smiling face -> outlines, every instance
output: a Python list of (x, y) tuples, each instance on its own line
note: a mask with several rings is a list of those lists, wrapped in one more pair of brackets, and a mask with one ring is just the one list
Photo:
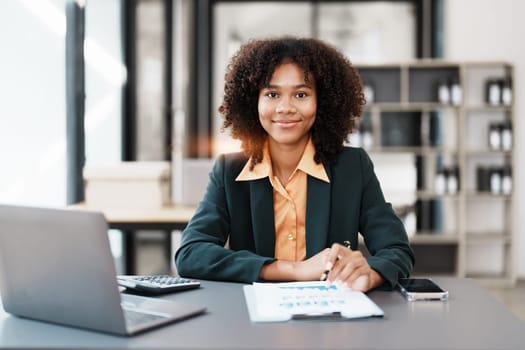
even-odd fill
[(311, 128), (315, 120), (317, 105), (317, 98), (313, 78), (309, 76), (308, 81), (305, 81), (304, 71), (296, 64), (291, 62), (285, 62), (276, 67), (268, 85), (260, 90), (258, 104), (259, 119), (262, 126), (268, 134), (268, 140), (270, 148), (277, 146), (296, 147), (304, 148), (309, 138)]

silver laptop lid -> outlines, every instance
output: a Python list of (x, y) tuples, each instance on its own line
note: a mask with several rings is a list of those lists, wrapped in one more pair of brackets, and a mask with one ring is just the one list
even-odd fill
[(2, 301), (7, 312), (24, 317), (118, 334), (126, 334), (126, 328), (124, 318), (120, 304), (120, 295), (115, 277), (116, 273), (108, 239), (106, 221), (101, 213), (76, 212), (65, 210), (0, 205), (0, 282)]

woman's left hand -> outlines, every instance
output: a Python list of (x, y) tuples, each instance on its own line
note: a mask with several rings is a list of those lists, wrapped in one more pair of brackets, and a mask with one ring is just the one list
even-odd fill
[(370, 267), (366, 259), (360, 251), (354, 251), (338, 243), (334, 243), (331, 247), (326, 260), (326, 270), (330, 271), (327, 277), (328, 284), (333, 282), (342, 283), (355, 290), (366, 292), (382, 284), (384, 280), (381, 275)]

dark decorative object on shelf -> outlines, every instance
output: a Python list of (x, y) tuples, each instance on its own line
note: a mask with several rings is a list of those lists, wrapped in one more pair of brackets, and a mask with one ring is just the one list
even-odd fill
[(512, 90), (512, 86), (511, 79), (507, 78), (503, 80), (502, 84), (501, 97), (501, 101), (503, 105), (510, 106), (512, 103), (512, 95), (513, 97)]
[(458, 77), (454, 76), (453, 78), (447, 79), (443, 78), (438, 80), (438, 96), (437, 100), (442, 104), (450, 104), (455, 106), (459, 106), (462, 102), (463, 93), (462, 92), (462, 88)]
[(434, 183), (434, 192), (439, 195), (443, 195), (446, 191), (447, 181), (447, 170), (443, 168), (439, 168), (436, 173)]
[(511, 122), (507, 121), (501, 124), (501, 146), (503, 150), (510, 150), (512, 149), (513, 141), (512, 129)]
[(446, 79), (441, 79), (438, 83), (438, 101), (443, 104), (449, 104), (451, 99), (451, 96), (449, 87), (448, 83)]
[(501, 92), (500, 82), (499, 79), (489, 79), (486, 81), (485, 96), (485, 101), (490, 105), (494, 105), (492, 106), (498, 105), (500, 104)]
[(501, 189), (503, 194), (510, 195), (512, 192), (512, 186), (513, 188), (512, 181), (512, 173), (510, 165), (506, 165), (503, 169), (502, 174), (502, 184)]
[(455, 106), (459, 106), (462, 102), (463, 95), (462, 90), (462, 88), (459, 79), (455, 77), (451, 79), (450, 86), (450, 98), (451, 104)]
[(502, 173), (501, 169), (497, 167), (494, 167), (490, 169), (490, 192), (494, 194), (498, 194), (501, 193), (502, 185)]
[(457, 194), (459, 187), (459, 170), (458, 166), (452, 166), (450, 167), (439, 167), (436, 173), (434, 183), (434, 192), (439, 195), (448, 194)]
[(455, 194), (458, 192), (459, 188), (459, 169), (457, 166), (453, 166), (448, 169), (447, 179), (446, 184), (446, 190), (448, 194)]
[(423, 233), (439, 233), (442, 229), (441, 206), (441, 200), (418, 200), (415, 205), (416, 211), (416, 228), (418, 232)]
[(508, 195), (512, 193), (512, 174), (510, 165), (506, 165), (502, 167), (500, 166), (477, 166), (477, 191), (482, 192), (496, 194), (503, 194)]
[(489, 124), (488, 134), (488, 138), (489, 148), (492, 150), (502, 150), (511, 151), (513, 142), (512, 127), (510, 121), (506, 121), (501, 123), (497, 122)]
[(477, 191), (482, 192), (486, 192), (490, 191), (490, 168), (488, 167), (482, 166), (478, 166), (477, 169)]
[(416, 147), (421, 146), (421, 112), (383, 112), (381, 115), (381, 146), (400, 147)]
[(512, 103), (513, 96), (511, 79), (508, 77), (503, 78), (490, 78), (486, 80), (485, 85), (485, 102), (492, 106), (497, 106), (501, 105), (510, 106)]
[(489, 145), (490, 149), (495, 150), (497, 150), (501, 148), (501, 124), (499, 123), (490, 123), (489, 126), (489, 133), (488, 137), (489, 141)]

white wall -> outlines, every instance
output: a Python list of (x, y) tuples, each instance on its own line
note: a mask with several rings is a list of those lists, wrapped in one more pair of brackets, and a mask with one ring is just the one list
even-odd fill
[(90, 0), (86, 2), (85, 19), (85, 38), (86, 112), (85, 116), (86, 146), (86, 165), (111, 163), (121, 160), (121, 103), (122, 87), (126, 78), (126, 71), (123, 61), (120, 3), (123, 0)]
[(449, 60), (460, 61), (478, 61), (482, 60), (495, 61), (507, 61), (515, 65), (515, 79), (513, 83), (515, 98), (515, 122), (514, 129), (517, 165), (514, 171), (514, 179), (517, 203), (515, 212), (517, 219), (518, 240), (516, 247), (518, 262), (518, 277), (525, 278), (525, 254), (518, 254), (525, 251), (525, 216), (519, 214), (525, 212), (525, 186), (520, 181), (525, 173), (525, 141), (520, 136), (525, 136), (525, 92), (523, 88), (525, 80), (525, 47), (522, 36), (525, 31), (525, 22), (522, 17), (525, 12), (525, 1), (515, 0), (445, 0), (444, 15), (444, 57)]
[[(65, 12), (66, 0), (1, 0), (0, 6), (0, 100), (0, 160), (2, 164), (0, 174), (0, 202), (60, 206), (66, 204), (66, 111), (65, 78)], [(126, 74), (122, 62), (120, 20), (120, 0), (89, 0), (86, 12), (86, 151), (88, 164), (120, 160), (120, 131), (121, 89)]]
[(66, 157), (65, 66), (65, 0), (58, 0), (37, 2), (26, 0), (2, 0), (0, 4), (0, 158), (1, 165), (0, 178), (0, 202), (7, 203), (62, 205), (66, 203)]

